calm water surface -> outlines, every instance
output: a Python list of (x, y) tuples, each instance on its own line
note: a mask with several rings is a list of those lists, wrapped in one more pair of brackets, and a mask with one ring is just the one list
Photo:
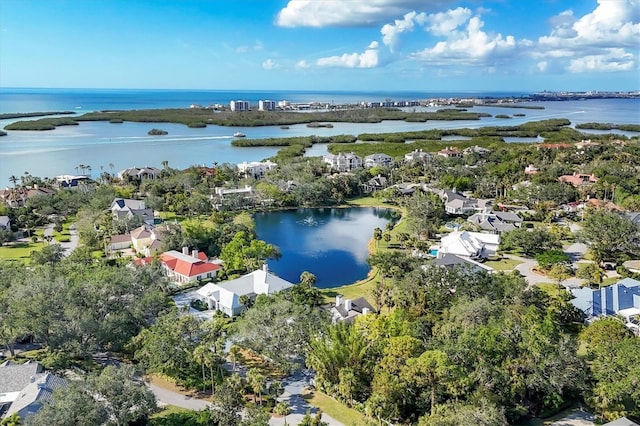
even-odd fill
[(384, 230), (388, 222), (392, 221), (393, 211), (385, 208), (323, 208), (319, 209), (302, 209), (254, 214), (258, 237), (278, 247), (282, 253), (281, 259), (268, 261), (269, 268), (279, 276), (289, 281), (297, 283), (302, 272), (307, 271), (313, 273), (317, 278), (316, 286), (320, 288), (331, 288), (353, 283), (366, 277), (369, 271), (367, 246), (377, 226)]
[[(386, 133), (432, 129), (473, 128), (497, 125), (517, 125), (525, 122), (553, 118), (568, 118), (573, 125), (586, 122), (607, 122), (619, 124), (640, 124), (640, 99), (604, 99), (582, 101), (555, 101), (534, 103), (544, 109), (480, 107), (468, 109), (472, 111), (511, 115), (521, 113), (526, 115), (506, 120), (489, 117), (478, 120), (446, 121), (431, 121), (424, 123), (409, 123), (401, 121), (384, 121), (380, 123), (334, 123), (334, 128), (309, 128), (304, 125), (295, 125), (286, 130), (273, 126), (245, 128), (233, 128), (216, 126), (194, 129), (178, 124), (84, 122), (77, 126), (68, 126), (45, 132), (9, 131), (7, 136), (0, 137), (0, 187), (9, 186), (9, 175), (21, 176), (26, 172), (39, 177), (51, 177), (62, 174), (73, 174), (78, 164), (90, 165), (93, 177), (97, 177), (101, 171), (115, 172), (133, 166), (160, 166), (166, 159), (171, 167), (184, 168), (194, 165), (258, 161), (275, 155), (279, 148), (260, 147), (252, 148), (235, 148), (230, 145), (235, 131), (243, 132), (250, 138), (262, 138), (315, 135), (324, 136), (343, 134)], [(318, 100), (340, 103), (362, 100), (401, 99), (418, 99), (428, 97), (423, 93), (398, 93), (394, 94), (370, 93), (219, 92), (161, 91), (68, 91), (16, 90), (1, 89), (0, 94), (0, 110), (6, 112), (73, 110), (78, 106), (78, 114), (97, 109), (120, 109), (186, 107), (192, 102), (207, 105), (214, 102), (226, 103), (227, 99), (246, 99), (252, 101), (259, 99), (288, 99), (295, 102)], [(307, 151), (307, 156), (319, 156), (327, 153), (325, 145), (316, 145)], [(147, 131), (154, 127), (169, 131), (168, 136), (148, 136)], [(0, 120), (1, 128), (16, 120)], [(440, 107), (422, 108), (422, 110), (435, 111)], [(634, 134), (615, 131), (630, 136)]]

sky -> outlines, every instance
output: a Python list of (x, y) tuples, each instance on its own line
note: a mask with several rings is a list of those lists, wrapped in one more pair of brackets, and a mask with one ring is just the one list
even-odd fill
[(215, 90), (440, 91), (635, 91), (640, 90), (640, 0), (258, 0), (0, 0), (0, 87), (190, 89)]

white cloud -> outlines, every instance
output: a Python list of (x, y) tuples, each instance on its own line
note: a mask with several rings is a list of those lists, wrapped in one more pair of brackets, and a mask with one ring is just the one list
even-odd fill
[(400, 20), (396, 19), (393, 24), (385, 24), (381, 29), (381, 33), (383, 37), (383, 43), (388, 46), (391, 52), (393, 52), (397, 49), (400, 34), (404, 32), (411, 32), (414, 28), (414, 21), (420, 24), (426, 19), (426, 14), (422, 13), (418, 14), (417, 12), (413, 11), (404, 15), (403, 19)]
[(444, 12), (432, 14), (428, 15), (426, 19), (428, 26), (427, 30), (435, 36), (448, 36), (455, 30), (469, 20), (472, 14), (470, 10), (466, 8), (458, 7), (458, 8)]
[(379, 65), (379, 60), (378, 49), (379, 45), (377, 41), (372, 41), (363, 53), (357, 53), (345, 54), (338, 56), (332, 56), (318, 59), (315, 64), (320, 67), (331, 67), (354, 68), (373, 68)]
[(543, 72), (547, 69), (548, 65), (548, 62), (546, 61), (540, 61), (542, 62), (538, 62), (536, 66), (539, 71)]
[(279, 64), (275, 61), (269, 58), (262, 64), (263, 69), (269, 70), (278, 68), (279, 66)]
[(384, 23), (398, 16), (402, 16), (406, 13), (418, 8), (422, 9), (437, 10), (452, 4), (455, 0), (431, 0), (427, 2), (423, 0), (289, 0), (288, 4), (280, 11), (276, 19), (276, 24), (285, 27), (314, 27), (360, 25), (375, 25)]
[(310, 68), (310, 64), (304, 60), (301, 60), (296, 63), (296, 67), (301, 69), (305, 69)]
[(574, 73), (601, 71), (629, 71), (633, 69), (634, 65), (634, 59), (632, 54), (626, 52), (622, 49), (610, 49), (609, 54), (595, 55), (589, 55), (578, 58), (572, 59), (568, 67), (568, 70)]
[(500, 34), (490, 35), (483, 31), (484, 22), (477, 16), (470, 18), (465, 28), (461, 30), (456, 29), (460, 26), (463, 17), (470, 16), (466, 11), (457, 9), (452, 13), (444, 14), (450, 18), (443, 23), (439, 22), (437, 17), (442, 14), (429, 15), (428, 22), (439, 24), (428, 27), (439, 34), (447, 33), (447, 40), (438, 42), (432, 47), (410, 54), (414, 59), (427, 61), (434, 65), (493, 65), (504, 61), (508, 58), (513, 59), (518, 53), (517, 48), (530, 46), (528, 40), (518, 44), (512, 35), (504, 37)]
[(626, 49), (636, 50), (640, 44), (640, 0), (598, 0), (598, 5), (593, 11), (578, 18), (574, 16), (572, 11), (566, 11), (550, 20), (553, 27), (549, 35), (543, 36), (538, 39), (538, 49), (534, 56), (544, 58), (565, 58), (564, 66), (571, 72), (598, 71), (625, 71), (633, 68), (634, 60), (634, 55)]

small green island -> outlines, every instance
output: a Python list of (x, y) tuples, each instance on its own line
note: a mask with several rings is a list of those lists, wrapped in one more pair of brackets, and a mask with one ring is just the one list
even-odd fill
[(148, 131), (148, 135), (156, 136), (161, 135), (167, 135), (168, 133), (167, 131), (159, 129), (154, 128)]

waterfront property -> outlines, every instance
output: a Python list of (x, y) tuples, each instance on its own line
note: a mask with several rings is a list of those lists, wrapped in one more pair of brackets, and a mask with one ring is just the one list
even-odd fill
[(336, 295), (335, 302), (329, 309), (334, 323), (338, 322), (353, 323), (358, 315), (366, 315), (372, 312), (375, 312), (375, 310), (364, 297), (362, 297), (355, 299), (346, 299), (340, 295)]
[(244, 162), (237, 164), (238, 171), (243, 177), (256, 179), (264, 177), (268, 171), (273, 170), (277, 168), (277, 164), (269, 160), (259, 162), (256, 161), (252, 162)]
[(348, 153), (328, 154), (323, 156), (323, 161), (328, 164), (331, 170), (339, 172), (345, 172), (350, 171), (354, 169), (363, 167), (363, 159), (352, 152)]
[(179, 284), (183, 284), (206, 279), (215, 279), (218, 270), (223, 267), (219, 264), (209, 259), (205, 253), (195, 250), (190, 253), (186, 246), (181, 252), (174, 250), (162, 253), (160, 257), (162, 265), (168, 277)]
[(241, 300), (244, 296), (251, 300), (255, 300), (256, 296), (261, 294), (270, 295), (291, 288), (294, 284), (279, 277), (268, 270), (266, 263), (262, 268), (233, 280), (217, 283), (209, 283), (197, 290), (197, 294), (200, 300), (208, 305), (210, 310), (217, 310), (222, 312), (231, 317), (239, 315), (247, 308)]

